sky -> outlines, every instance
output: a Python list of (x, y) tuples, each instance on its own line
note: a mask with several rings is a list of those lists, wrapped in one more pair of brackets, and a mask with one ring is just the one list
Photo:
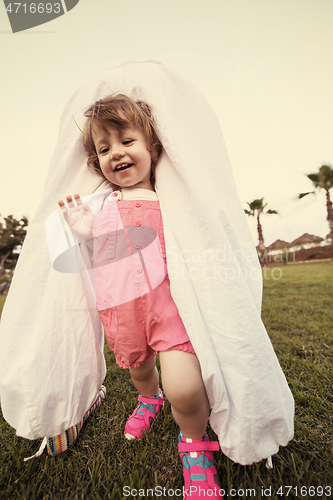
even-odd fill
[[(333, 36), (332, 32), (333, 0), (146, 0), (121, 2), (117, 0), (81, 0), (72, 10), (57, 19), (31, 29), (13, 34), (2, 1), (0, 7), (0, 52), (1, 56), (0, 113), (0, 214), (32, 219), (41, 197), (47, 169), (56, 143), (60, 117), (67, 101), (79, 87), (105, 69), (131, 61), (155, 60), (160, 62), (196, 85), (213, 107), (219, 119), (232, 165), (240, 199), (244, 207), (254, 199), (264, 197), (267, 207), (279, 211), (278, 215), (262, 216), (262, 223), (266, 246), (279, 239), (290, 242), (306, 232), (323, 237), (328, 233), (324, 192), (298, 200), (298, 193), (312, 190), (312, 185), (305, 174), (316, 172), (322, 164), (333, 164), (333, 91)], [(253, 240), (257, 242), (255, 221), (249, 219)]]

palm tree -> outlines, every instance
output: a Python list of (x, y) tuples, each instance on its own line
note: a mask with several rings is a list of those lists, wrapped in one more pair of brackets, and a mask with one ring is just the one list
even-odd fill
[[(254, 199), (251, 203), (247, 202), (248, 206), (249, 206), (249, 210), (246, 209), (244, 210), (247, 215), (256, 217), (257, 221), (257, 228), (258, 234), (259, 244), (257, 248), (260, 256), (260, 260), (262, 264), (266, 265), (265, 247), (263, 233), (261, 224), (260, 217), (264, 212), (265, 207), (268, 205), (263, 203), (264, 198), (260, 199)], [(278, 212), (270, 209), (265, 212), (267, 214), (278, 214)]]
[[(322, 189), (326, 190), (326, 200), (327, 216), (327, 220), (329, 225), (330, 231), (327, 237), (331, 237), (333, 240), (333, 213), (332, 202), (330, 196), (329, 190), (333, 187), (333, 170), (331, 166), (327, 165), (322, 165), (317, 173), (308, 174), (307, 176), (313, 183), (315, 188)], [(312, 192), (300, 193), (298, 196), (300, 199), (309, 194), (314, 194), (316, 191), (310, 191)]]

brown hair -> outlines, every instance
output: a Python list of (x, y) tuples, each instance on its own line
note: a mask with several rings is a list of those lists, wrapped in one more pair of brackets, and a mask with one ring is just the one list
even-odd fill
[(162, 151), (162, 145), (155, 131), (153, 115), (147, 103), (140, 101), (135, 101), (123, 94), (111, 95), (103, 99), (97, 101), (86, 110), (84, 114), (88, 119), (84, 127), (83, 134), (83, 141), (86, 152), (88, 156), (87, 165), (93, 171), (104, 177), (100, 167), (96, 149), (94, 143), (92, 134), (95, 125), (105, 131), (107, 126), (113, 125), (120, 130), (124, 129), (130, 124), (136, 128), (140, 128), (146, 139), (147, 143), (147, 148), (151, 154), (151, 181), (153, 188), (155, 184), (155, 173), (157, 164)]

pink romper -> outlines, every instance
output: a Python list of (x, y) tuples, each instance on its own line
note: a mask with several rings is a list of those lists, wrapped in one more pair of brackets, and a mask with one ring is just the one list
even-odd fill
[(116, 358), (117, 363), (124, 368), (138, 367), (145, 361), (154, 357), (156, 353), (175, 349), (191, 353), (195, 352), (187, 334), (176, 305), (171, 297), (169, 277), (167, 273), (165, 245), (162, 220), (159, 201), (123, 199), (120, 191), (114, 191), (96, 218), (93, 227), (94, 247), (93, 257), (97, 307), (104, 327), (107, 341)]

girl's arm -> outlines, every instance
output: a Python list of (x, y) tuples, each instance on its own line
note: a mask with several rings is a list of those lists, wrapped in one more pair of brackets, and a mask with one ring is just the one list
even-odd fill
[(62, 211), (64, 219), (72, 231), (83, 240), (86, 245), (93, 251), (93, 244), (92, 229), (95, 217), (93, 213), (87, 204), (83, 203), (79, 195), (75, 194), (73, 199), (71, 195), (66, 196), (67, 207), (63, 201), (59, 199), (58, 204)]

